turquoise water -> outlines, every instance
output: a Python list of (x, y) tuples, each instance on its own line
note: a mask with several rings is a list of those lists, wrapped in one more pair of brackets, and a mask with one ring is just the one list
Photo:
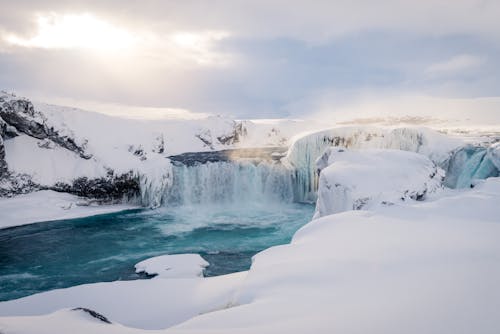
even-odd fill
[(147, 258), (165, 254), (188, 253), (199, 253), (211, 264), (205, 271), (205, 276), (212, 276), (248, 269), (254, 254), (268, 247), (289, 242), (294, 232), (310, 220), (314, 209), (310, 204), (249, 205), (243, 209), (233, 205), (179, 207), (174, 209), (138, 210), (84, 218), (41, 223), (0, 230), (0, 301), (9, 300), (44, 291), (87, 283), (144, 278), (134, 272), (134, 264)]

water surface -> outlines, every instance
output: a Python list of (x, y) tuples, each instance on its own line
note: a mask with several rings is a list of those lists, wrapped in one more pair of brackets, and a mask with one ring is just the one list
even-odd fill
[(233, 204), (205, 206), (201, 205), (157, 210), (137, 210), (83, 218), (40, 223), (0, 230), (0, 300), (9, 300), (48, 290), (95, 282), (137, 279), (141, 277), (134, 272), (134, 264), (144, 259), (158, 255), (182, 253), (199, 253), (211, 264), (205, 271), (205, 276), (219, 275), (248, 269), (254, 254), (268, 247), (289, 242), (294, 232), (310, 220), (314, 208), (309, 204), (245, 205), (245, 209)]

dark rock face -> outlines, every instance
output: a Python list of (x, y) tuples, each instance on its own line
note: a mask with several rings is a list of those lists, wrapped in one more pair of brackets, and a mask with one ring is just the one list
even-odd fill
[(106, 317), (99, 313), (93, 310), (87, 308), (80, 307), (72, 309), (72, 311), (82, 311), (89, 314), (91, 316), (96, 319), (100, 321), (108, 324), (112, 324), (112, 322), (106, 318)]
[(244, 128), (243, 123), (239, 122), (241, 123), (235, 123), (234, 129), (232, 133), (228, 135), (222, 136), (217, 137), (217, 139), (221, 144), (225, 145), (229, 145), (234, 144), (239, 142), (241, 137), (247, 135), (247, 131), (245, 127)]
[(47, 189), (33, 182), (30, 176), (25, 174), (14, 174), (6, 171), (0, 179), (0, 197), (11, 197), (16, 195), (25, 194), (35, 191), (40, 190)]
[(0, 116), (6, 124), (14, 128), (18, 131), (38, 139), (48, 139), (61, 146), (78, 154), (85, 159), (90, 159), (91, 155), (85, 153), (85, 145), (78, 145), (73, 138), (59, 134), (53, 127), (49, 127), (46, 123), (46, 118), (39, 112), (35, 111), (32, 103), (28, 100), (19, 98), (20, 99), (7, 99), (4, 97), (0, 96)]
[(6, 175), (7, 171), (7, 164), (5, 160), (5, 149), (2, 137), (0, 135), (0, 179), (4, 177)]
[(106, 177), (91, 179), (85, 177), (81, 177), (73, 180), (72, 184), (58, 183), (48, 189), (56, 191), (70, 193), (82, 197), (97, 199), (103, 201), (110, 201), (126, 199), (129, 200), (136, 197), (140, 194), (140, 188), (138, 178), (133, 175), (132, 172), (120, 175), (115, 175), (111, 170)]

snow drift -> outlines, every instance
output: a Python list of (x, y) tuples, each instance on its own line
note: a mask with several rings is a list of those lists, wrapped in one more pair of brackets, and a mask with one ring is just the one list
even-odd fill
[(328, 148), (318, 160), (316, 166), (320, 172), (318, 194), (316, 206), (315, 218), (343, 211), (365, 209), (377, 204), (390, 205), (400, 201), (411, 200), (422, 200), (427, 194), (432, 193), (441, 188), (441, 183), (445, 173), (425, 156), (416, 153), (396, 150), (379, 150), (375, 149), (355, 150), (350, 150), (335, 148)]

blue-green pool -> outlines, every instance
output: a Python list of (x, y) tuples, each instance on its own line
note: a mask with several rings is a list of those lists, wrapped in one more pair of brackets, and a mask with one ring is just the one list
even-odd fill
[(44, 291), (87, 283), (142, 278), (134, 272), (134, 264), (144, 259), (162, 254), (199, 253), (211, 264), (205, 271), (205, 276), (212, 276), (248, 269), (254, 254), (268, 247), (289, 242), (294, 232), (311, 219), (313, 206), (305, 204), (248, 205), (231, 205), (179, 207), (170, 209), (138, 210), (76, 219), (46, 222), (0, 230), (0, 300), (5, 301)]

